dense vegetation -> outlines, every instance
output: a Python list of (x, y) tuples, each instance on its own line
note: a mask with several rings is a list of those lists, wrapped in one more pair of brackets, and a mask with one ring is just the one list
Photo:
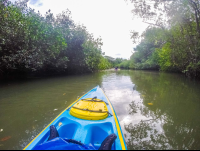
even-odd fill
[(0, 0), (0, 76), (11, 75), (19, 75), (42, 74), (46, 75), (51, 74), (75, 73), (92, 72), (96, 70), (110, 68), (111, 66), (109, 62), (104, 58), (100, 47), (103, 45), (101, 38), (95, 39), (92, 34), (90, 34), (84, 26), (75, 24), (71, 17), (69, 9), (63, 12), (55, 17), (50, 10), (43, 16), (38, 12), (35, 12), (34, 9), (29, 8), (27, 5), (28, 0), (19, 1), (14, 4), (7, 0)]
[(146, 30), (141, 36), (137, 31), (132, 31), (132, 36), (133, 42), (138, 44), (135, 49), (135, 53), (133, 53), (129, 60), (122, 63), (121, 62), (121, 66), (125, 68), (140, 69), (146, 69), (178, 72), (182, 72), (189, 76), (200, 77), (200, 10), (200, 0), (159, 0), (161, 1), (153, 0), (131, 0), (134, 6), (132, 11), (135, 16), (138, 16), (143, 19), (144, 22), (149, 24), (149, 26)]

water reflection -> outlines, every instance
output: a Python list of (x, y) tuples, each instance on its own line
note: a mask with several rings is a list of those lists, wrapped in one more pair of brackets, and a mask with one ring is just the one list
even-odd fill
[(3, 129), (0, 133), (0, 140), (3, 138), (9, 138), (9, 140), (0, 142), (0, 149), (22, 149), (45, 127), (62, 111), (78, 97), (85, 93), (97, 85), (100, 85), (112, 103), (118, 116), (128, 149), (200, 149), (200, 119), (198, 116), (200, 113), (200, 83), (197, 81), (191, 81), (185, 78), (180, 75), (154, 72), (138, 71), (122, 71), (106, 71), (88, 75), (42, 79), (38, 79), (33, 81), (29, 81), (5, 84), (0, 86), (0, 130)]
[[(198, 116), (200, 113), (200, 94), (199, 82), (193, 83), (190, 81), (177, 75), (167, 74), (161, 74), (158, 76), (152, 76), (152, 74), (148, 74), (144, 73), (138, 74), (136, 72), (135, 77), (131, 76), (132, 81), (138, 86), (137, 90), (140, 91), (143, 96), (143, 103), (147, 109), (141, 110), (141, 114), (146, 117), (150, 117), (153, 119), (150, 123), (160, 123), (160, 127), (162, 128), (163, 133), (159, 135), (158, 139), (154, 143), (155, 139), (150, 137), (152, 142), (155, 144), (159, 144), (160, 147), (156, 146), (154, 147), (160, 149), (199, 149), (200, 147), (199, 141), (200, 139), (200, 120)], [(146, 104), (153, 101), (154, 106), (149, 106)], [(168, 148), (164, 144), (163, 146), (163, 142), (168, 142)], [(135, 80), (135, 78), (136, 77), (139, 79)]]
[[(114, 86), (106, 89), (107, 93), (106, 93), (113, 102), (114, 107), (117, 111), (126, 141), (128, 149), (200, 149), (199, 139), (200, 141), (200, 120), (198, 116), (200, 113), (200, 93), (199, 82), (194, 83), (180, 76), (181, 75), (161, 73), (163, 74), (152, 72), (134, 72), (129, 71), (129, 75), (121, 73), (115, 74), (121, 77), (122, 81), (113, 81), (119, 83)], [(121, 83), (130, 83), (124, 87), (119, 87), (118, 91), (116, 85), (121, 85)], [(149, 105), (150, 102), (154, 105)]]

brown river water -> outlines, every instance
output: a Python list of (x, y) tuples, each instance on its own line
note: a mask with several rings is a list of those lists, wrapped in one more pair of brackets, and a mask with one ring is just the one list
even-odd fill
[(17, 149), (22, 149), (39, 133), (59, 114), (79, 97), (93, 88), (98, 85), (102, 88), (112, 103), (117, 114), (126, 142), (128, 149), (137, 149), (141, 150), (148, 149), (200, 149), (200, 81), (192, 81), (179, 74), (164, 73), (145, 71), (119, 70), (119, 71), (109, 70), (91, 74), (49, 78), (42, 78), (19, 81), (11, 82), (5, 82), (0, 84), (0, 150)]

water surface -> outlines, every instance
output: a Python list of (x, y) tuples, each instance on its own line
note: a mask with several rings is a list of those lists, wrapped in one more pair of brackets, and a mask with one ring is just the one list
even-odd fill
[(80, 96), (87, 92), (91, 89), (98, 85), (104, 90), (114, 107), (121, 125), (122, 130), (125, 137), (128, 149), (200, 149), (200, 143), (200, 81), (192, 81), (180, 75), (176, 74), (142, 71), (122, 71), (105, 71), (86, 75), (59, 77), (40, 79), (34, 79), (26, 81), (22, 81), (5, 83), (0, 85), (0, 150), (7, 149), (22, 149), (56, 117), (60, 113)]

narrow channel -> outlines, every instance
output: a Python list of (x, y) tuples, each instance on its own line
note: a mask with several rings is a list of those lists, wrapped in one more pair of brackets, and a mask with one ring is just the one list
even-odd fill
[(104, 90), (114, 107), (121, 125), (128, 149), (199, 149), (200, 131), (200, 118), (197, 116), (200, 115), (200, 82), (190, 80), (179, 74), (163, 73), (158, 72), (125, 70), (115, 71), (108, 70), (96, 73), (83, 75), (48, 78), (32, 79), (24, 81), (7, 82), (0, 85), (0, 150), (9, 149), (22, 149), (45, 127), (60, 113), (79, 97), (87, 92), (94, 87), (98, 85)]

